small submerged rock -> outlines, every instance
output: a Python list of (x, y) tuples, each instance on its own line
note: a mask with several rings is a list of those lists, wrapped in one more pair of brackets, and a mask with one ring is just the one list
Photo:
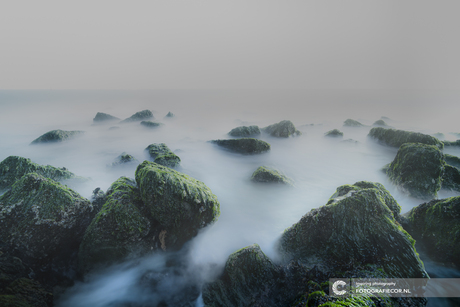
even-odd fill
[(374, 138), (387, 145), (394, 147), (399, 147), (405, 143), (420, 143), (428, 145), (432, 145), (437, 146), (440, 150), (444, 147), (443, 143), (434, 137), (425, 134), (400, 130), (392, 129), (388, 129), (380, 127), (376, 127), (371, 129), (368, 135), (373, 138)]
[(179, 157), (170, 150), (168, 146), (164, 143), (159, 143), (161, 144), (150, 144), (146, 149), (153, 160), (156, 163), (169, 167), (175, 167), (179, 165), (181, 161)]
[(452, 166), (459, 168), (460, 166), (460, 158), (456, 156), (444, 153), (444, 159), (446, 163)]
[(113, 167), (114, 167), (131, 164), (139, 164), (139, 160), (138, 160), (133, 156), (125, 152), (123, 152), (123, 153), (119, 155), (111, 165)]
[(383, 120), (382, 119), (375, 121), (373, 124), (373, 126), (379, 126), (384, 127), (388, 126), (386, 122)]
[(156, 122), (148, 121), (141, 121), (140, 124), (145, 127), (150, 128), (156, 128), (161, 126), (164, 125), (164, 124)]
[(286, 138), (290, 136), (301, 135), (301, 132), (295, 128), (294, 124), (290, 121), (288, 120), (284, 120), (280, 122), (275, 124), (270, 125), (264, 128), (261, 130), (275, 137), (282, 137)]
[(132, 115), (132, 116), (121, 121), (120, 123), (139, 122), (144, 120), (153, 119), (153, 113), (149, 110), (142, 110), (144, 111), (140, 111)]
[(455, 140), (457, 141), (444, 141), (442, 142), (444, 146), (448, 147), (449, 146), (460, 146), (460, 140)]
[(337, 129), (332, 129), (334, 130), (331, 130), (325, 133), (324, 135), (328, 137), (339, 137), (339, 138), (343, 137), (343, 132), (342, 132)]
[(85, 131), (71, 131), (57, 130), (53, 130), (44, 134), (36, 139), (30, 143), (32, 145), (46, 143), (53, 143), (65, 141), (72, 139), (85, 133), (83, 132)]
[(441, 188), (444, 165), (443, 155), (439, 148), (435, 146), (418, 143), (405, 143), (400, 147), (394, 160), (388, 165), (384, 169), (392, 182), (405, 191), (414, 197), (427, 198), (436, 197), (437, 193)]
[(225, 148), (232, 151), (244, 154), (259, 154), (270, 150), (270, 144), (264, 141), (258, 139), (250, 138), (242, 138), (238, 139), (214, 140), (210, 142)]
[(246, 137), (258, 135), (261, 133), (259, 128), (257, 125), (254, 125), (250, 126), (243, 126), (237, 127), (231, 130), (228, 134), (228, 135), (236, 137)]
[(274, 183), (280, 183), (292, 185), (292, 180), (287, 177), (276, 170), (272, 168), (264, 166), (260, 166), (252, 175), (251, 180), (255, 182)]
[(364, 126), (363, 124), (355, 120), (351, 119), (347, 119), (346, 121), (345, 119), (343, 126), (350, 127), (360, 127)]
[(168, 112), (166, 116), (164, 117), (167, 118), (171, 118), (175, 117), (175, 114), (171, 113), (173, 112)]
[(93, 120), (94, 123), (108, 122), (120, 120), (120, 119), (116, 117), (106, 113), (98, 112)]

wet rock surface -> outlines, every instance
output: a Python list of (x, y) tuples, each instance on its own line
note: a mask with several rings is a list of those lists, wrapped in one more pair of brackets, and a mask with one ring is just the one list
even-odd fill
[(71, 131), (57, 130), (53, 130), (44, 134), (36, 139), (30, 143), (31, 145), (40, 144), (51, 143), (55, 143), (69, 140), (82, 135), (84, 134), (84, 131)]
[(289, 178), (284, 175), (277, 170), (266, 166), (261, 166), (251, 175), (251, 180), (255, 182), (272, 183), (279, 183), (291, 185), (293, 184), (293, 181)]
[(261, 132), (260, 131), (259, 127), (255, 125), (251, 125), (253, 126), (243, 126), (237, 127), (231, 130), (228, 134), (229, 135), (235, 137), (246, 137), (260, 135)]
[(153, 160), (156, 163), (169, 167), (175, 167), (179, 165), (181, 161), (179, 157), (169, 149), (169, 147), (164, 143), (160, 143), (158, 144), (150, 144), (146, 149)]
[(383, 143), (389, 146), (395, 147), (399, 147), (405, 143), (419, 143), (429, 145), (433, 145), (442, 150), (444, 146), (443, 143), (434, 137), (424, 134), (415, 132), (403, 131), (405, 130), (388, 129), (380, 127), (376, 127), (371, 129), (368, 135), (372, 138), (374, 138)]
[(263, 153), (270, 150), (270, 144), (264, 141), (258, 139), (250, 138), (242, 138), (238, 139), (214, 140), (210, 142), (234, 152), (245, 154), (258, 154)]
[(301, 135), (301, 132), (297, 130), (293, 123), (291, 121), (287, 120), (286, 120), (281, 121), (281, 122), (267, 126), (267, 127), (262, 128), (262, 132), (263, 131), (275, 137), (281, 137), (286, 138), (292, 136)]

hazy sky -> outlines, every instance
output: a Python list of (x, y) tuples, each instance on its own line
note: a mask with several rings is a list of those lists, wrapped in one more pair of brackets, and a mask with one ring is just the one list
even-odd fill
[(35, 1), (3, 0), (0, 6), (0, 89), (111, 89), (278, 88), (312, 88), (460, 89), (460, 1), (391, 0), (373, 1), (365, 0), (271, 1), (232, 0), (226, 1), (174, 0), (126, 1), (102, 0), (55, 1), (45, 0)]

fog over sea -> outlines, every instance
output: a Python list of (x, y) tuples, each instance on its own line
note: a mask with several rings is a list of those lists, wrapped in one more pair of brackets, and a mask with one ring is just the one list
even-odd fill
[[(0, 161), (11, 155), (26, 157), (39, 164), (66, 168), (77, 175), (91, 178), (91, 182), (72, 187), (84, 197), (90, 198), (93, 190), (98, 187), (105, 191), (120, 176), (134, 177), (136, 165), (116, 169), (107, 167), (124, 151), (141, 161), (149, 159), (145, 149), (151, 143), (164, 143), (181, 158), (181, 164), (177, 170), (204, 182), (219, 199), (221, 213), (217, 222), (203, 230), (185, 246), (180, 259), (180, 269), (171, 269), (167, 264), (170, 255), (157, 252), (136, 261), (126, 262), (93, 274), (84, 281), (78, 281), (57, 300), (56, 306), (128, 306), (135, 303), (155, 304), (161, 301), (172, 302), (188, 283), (202, 284), (220, 274), (228, 256), (236, 250), (255, 243), (271, 258), (276, 260), (277, 256), (274, 246), (281, 233), (312, 209), (325, 205), (338, 186), (364, 180), (382, 183), (401, 206), (403, 213), (426, 201), (407, 196), (391, 184), (381, 168), (394, 159), (397, 149), (381, 145), (366, 136), (374, 122), (382, 118), (390, 127), (429, 134), (443, 133), (446, 141), (459, 139), (460, 127), (458, 116), (460, 112), (460, 93), (445, 91), (353, 91), (239, 90), (154, 90), (150, 91), (0, 91)], [(303, 134), (297, 137), (277, 138), (262, 133), (259, 138), (271, 144), (271, 149), (267, 154), (245, 155), (229, 152), (207, 141), (230, 138), (227, 133), (237, 126), (257, 125), (261, 128), (281, 121), (290, 119)], [(93, 125), (93, 119), (98, 111), (124, 119), (145, 108), (153, 111), (155, 121), (165, 124), (155, 129), (144, 128), (139, 122), (123, 124), (114, 123)], [(251, 174), (261, 165), (276, 168), (294, 181), (294, 187), (266, 184), (257, 184), (250, 181)], [(30, 142), (46, 132), (57, 129), (86, 131), (83, 136), (61, 143), (30, 146)], [(161, 283), (147, 290), (139, 285), (139, 280), (147, 270), (167, 275)], [(429, 271), (436, 272), (437, 277), (460, 277), (458, 271), (437, 266), (421, 255)], [(324, 137), (324, 133), (332, 129), (338, 129), (344, 133), (343, 139)], [(350, 118), (367, 125), (362, 127), (344, 127), (343, 122)], [(437, 198), (456, 196), (460, 193), (441, 190)], [(460, 157), (460, 148), (447, 148), (443, 151)], [(175, 113), (175, 118), (164, 118), (168, 112)], [(200, 307), (202, 303), (198, 297), (195, 304)], [(119, 129), (108, 129), (114, 125)]]

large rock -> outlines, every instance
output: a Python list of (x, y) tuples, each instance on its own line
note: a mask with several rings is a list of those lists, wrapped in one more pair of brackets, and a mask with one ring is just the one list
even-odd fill
[(12, 186), (11, 190), (0, 196), (0, 218), (2, 226), (0, 230), (0, 240), (5, 242), (22, 251), (23, 255), (32, 261), (34, 265), (44, 271), (50, 268), (61, 272), (71, 266), (70, 262), (75, 256), (86, 229), (97, 212), (91, 203), (72, 190), (50, 179), (35, 173), (29, 173), (24, 176)]
[(425, 134), (400, 130), (392, 129), (388, 129), (380, 127), (376, 127), (371, 129), (368, 135), (373, 138), (374, 138), (387, 145), (394, 147), (399, 147), (405, 143), (420, 143), (428, 145), (433, 145), (442, 150), (444, 146), (443, 143), (434, 137)]
[(264, 128), (261, 130), (267, 133), (268, 133), (272, 136), (277, 137), (282, 137), (286, 138), (290, 136), (299, 135), (301, 135), (301, 132), (297, 130), (292, 122), (288, 120), (284, 120), (280, 122), (275, 124), (270, 125)]
[(98, 112), (93, 120), (94, 123), (98, 123), (114, 121), (118, 120), (119, 121), (120, 119), (116, 117), (106, 113)]
[(276, 170), (272, 168), (264, 166), (260, 166), (252, 175), (251, 180), (256, 182), (273, 183), (279, 183), (288, 184), (292, 185), (292, 180), (287, 177)]
[(31, 161), (30, 159), (17, 156), (10, 156), (3, 160), (0, 164), (0, 191), (11, 187), (13, 183), (20, 179), (23, 176), (28, 173), (32, 173), (33, 172), (56, 181), (60, 181), (70, 179), (84, 180), (84, 178), (76, 176), (75, 174), (69, 171), (64, 168), (57, 168), (49, 165), (45, 166), (40, 165)]
[(376, 188), (362, 188), (332, 202), (327, 205), (311, 211), (301, 218), (301, 220), (289, 228), (285, 230), (279, 241), (278, 248), (284, 261), (296, 260), (308, 266), (317, 265), (336, 276), (340, 272), (351, 271), (361, 267), (377, 269), (376, 273), (366, 273), (368, 278), (379, 274), (385, 277), (394, 278), (422, 278), (427, 277), (423, 264), (420, 260), (414, 248), (415, 241), (411, 237), (396, 221), (392, 212), (388, 206), (381, 190)]
[(460, 268), (460, 196), (445, 199), (435, 200), (425, 203), (413, 208), (407, 213), (403, 215), (408, 221), (408, 230), (415, 239), (423, 243), (425, 252), (434, 260), (449, 264), (453, 264)]
[(444, 172), (442, 178), (442, 189), (445, 189), (452, 190), (460, 192), (460, 169), (457, 168), (449, 165), (445, 165), (444, 168)]
[(238, 139), (214, 140), (210, 142), (213, 143), (232, 151), (244, 154), (257, 154), (265, 152), (270, 150), (270, 144), (264, 141), (258, 139), (250, 138), (241, 138)]
[(431, 198), (436, 196), (441, 187), (442, 177), (444, 170), (444, 164), (443, 155), (439, 148), (435, 146), (418, 143), (404, 143), (399, 149), (395, 158), (390, 164), (385, 167), (386, 172), (392, 182), (409, 194), (414, 197), (425, 198)]
[(220, 206), (217, 198), (205, 184), (191, 177), (159, 164), (147, 161), (145, 161), (138, 166), (135, 174), (137, 183), (139, 187), (142, 199), (146, 207), (166, 231), (163, 235), (165, 244), (165, 248), (177, 248), (197, 234), (198, 230), (216, 221), (220, 213)]
[(140, 197), (140, 192), (135, 182), (129, 178), (121, 177), (110, 186), (106, 193), (105, 203), (87, 228), (79, 250), (79, 270), (85, 273), (99, 265), (105, 265), (112, 264), (125, 259), (130, 256), (139, 256), (156, 247), (154, 240), (155, 236), (152, 232), (152, 227), (151, 218), (149, 212), (142, 212), (144, 206)]
[(150, 144), (146, 149), (153, 160), (156, 163), (169, 167), (175, 167), (179, 165), (181, 161), (179, 157), (170, 150), (168, 146), (164, 143), (156, 144)]
[(57, 130), (53, 130), (44, 134), (36, 139), (30, 143), (31, 145), (45, 143), (53, 143), (65, 141), (72, 139), (85, 133), (83, 132), (85, 131), (69, 131)]
[(125, 119), (120, 122), (121, 123), (138, 122), (146, 120), (153, 119), (153, 113), (149, 110), (142, 110), (144, 111), (140, 111), (134, 114), (130, 117)]
[(363, 124), (355, 120), (351, 119), (347, 119), (346, 121), (345, 119), (343, 126), (352, 127), (359, 127), (364, 126)]
[(228, 134), (228, 135), (236, 137), (246, 137), (258, 135), (261, 133), (259, 128), (257, 125), (254, 125), (250, 126), (243, 126), (237, 127), (231, 130)]

